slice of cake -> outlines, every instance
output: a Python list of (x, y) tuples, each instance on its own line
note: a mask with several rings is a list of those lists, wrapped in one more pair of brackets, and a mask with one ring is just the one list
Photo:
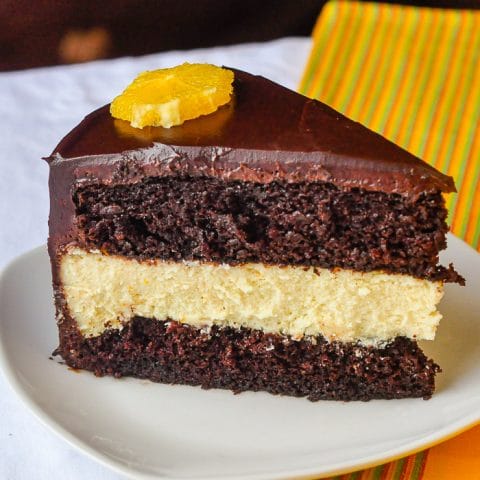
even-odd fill
[[(360, 400), (431, 396), (439, 367), (422, 353), (416, 340), (433, 339), (441, 316), (437, 309), (445, 282), (464, 282), (452, 267), (438, 266), (438, 254), (446, 245), (447, 215), (442, 194), (455, 191), (454, 181), (399, 147), (321, 103), (302, 96), (264, 78), (234, 70), (233, 91), (216, 111), (168, 128), (143, 126), (144, 115), (161, 125), (180, 123), (178, 102), (135, 104), (125, 115), (145, 128), (134, 128), (129, 121), (114, 118), (108, 105), (90, 114), (63, 139), (49, 158), (51, 203), (49, 247), (60, 341), (58, 352), (70, 367), (91, 370), (97, 375), (132, 376), (163, 382), (231, 389), (236, 392), (251, 390), (319, 399)], [(203, 89), (209, 96), (215, 88)]]

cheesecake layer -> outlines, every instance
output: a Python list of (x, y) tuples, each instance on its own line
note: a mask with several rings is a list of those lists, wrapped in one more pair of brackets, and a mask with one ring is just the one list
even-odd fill
[(362, 271), (383, 270), (395, 273), (404, 273), (432, 280), (459, 281), (459, 276), (453, 270), (438, 266), (438, 252), (445, 247), (446, 211), (440, 192), (412, 197), (353, 189), (342, 189), (325, 182), (275, 182), (267, 184), (222, 180), (213, 178), (173, 175), (169, 177), (143, 179), (127, 185), (88, 184), (92, 179), (84, 178), (74, 190), (76, 236), (81, 246), (120, 255), (139, 258), (159, 258), (167, 260), (194, 260), (234, 264), (250, 262), (286, 265), (306, 265), (326, 268), (339, 267)]
[(331, 341), (374, 343), (383, 342), (400, 336), (419, 339), (433, 339), (441, 316), (435, 307), (442, 297), (443, 283), (423, 280), (406, 275), (371, 272), (365, 273), (339, 269), (331, 270), (311, 267), (273, 266), (251, 263), (234, 266), (223, 264), (153, 260), (141, 261), (73, 248), (64, 254), (60, 262), (60, 275), (64, 296), (70, 313), (77, 323), (80, 332), (87, 337), (97, 336), (109, 328), (120, 329), (135, 316), (160, 319), (169, 319), (201, 328), (214, 325), (236, 328), (242, 327), (299, 338), (320, 335)]
[(249, 390), (304, 397), (314, 401), (322, 399), (337, 400), (368, 400), (378, 398), (430, 397), (434, 389), (434, 379), (439, 367), (425, 356), (415, 341), (401, 337), (379, 348), (349, 343), (328, 342), (323, 338), (297, 340), (277, 334), (269, 334), (256, 330), (214, 326), (208, 331), (174, 322), (135, 317), (121, 330), (109, 329), (98, 337), (86, 338), (79, 333), (74, 321), (68, 315), (60, 325), (60, 346), (57, 351), (71, 368), (91, 370), (97, 375), (132, 376), (163, 383), (199, 385), (205, 388), (222, 388), (232, 390), (236, 393)]

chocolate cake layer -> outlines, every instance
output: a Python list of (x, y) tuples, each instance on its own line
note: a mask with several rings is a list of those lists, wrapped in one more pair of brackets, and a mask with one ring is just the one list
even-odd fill
[(350, 268), (361, 271), (384, 270), (388, 272), (405, 273), (432, 280), (463, 281), (453, 269), (437, 266), (439, 250), (445, 248), (446, 212), (441, 192), (420, 195), (416, 198), (395, 194), (340, 188), (326, 182), (274, 182), (267, 184), (224, 180), (208, 177), (173, 176), (147, 179), (134, 184), (109, 186), (100, 185), (78, 186), (73, 195), (76, 216), (77, 244), (82, 247), (130, 257), (209, 261), (233, 264), (252, 262), (271, 264)]
[(81, 336), (72, 321), (66, 319), (60, 325), (60, 346), (57, 351), (70, 367), (93, 371), (96, 375), (133, 376), (163, 383), (197, 385), (207, 388), (222, 388), (240, 392), (250, 390), (302, 397), (315, 401), (323, 399), (334, 400), (346, 400), (394, 399), (409, 397), (430, 397), (434, 389), (434, 377), (440, 368), (425, 356), (414, 341), (399, 337), (383, 348), (359, 346), (352, 343), (328, 342), (321, 338), (297, 341), (287, 337), (255, 330), (212, 327), (207, 331), (174, 322), (160, 321), (137, 317), (121, 331), (110, 330), (97, 337), (87, 339)]

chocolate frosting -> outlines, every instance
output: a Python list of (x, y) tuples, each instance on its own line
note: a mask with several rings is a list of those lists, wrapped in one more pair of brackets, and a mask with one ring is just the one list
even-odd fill
[(442, 174), (418, 158), (360, 124), (349, 119), (318, 101), (307, 98), (262, 77), (235, 70), (234, 96), (231, 102), (214, 113), (171, 128), (147, 127), (142, 130), (131, 127), (127, 122), (112, 118), (108, 104), (89, 115), (61, 141), (47, 161), (54, 167), (59, 167), (69, 178), (57, 179), (62, 183), (78, 182), (127, 183), (138, 181), (145, 176), (162, 176), (180, 173), (212, 176), (228, 180), (239, 180), (265, 183), (275, 181), (327, 181), (346, 188), (357, 187), (368, 190), (411, 195), (434, 191), (455, 192), (453, 179)]

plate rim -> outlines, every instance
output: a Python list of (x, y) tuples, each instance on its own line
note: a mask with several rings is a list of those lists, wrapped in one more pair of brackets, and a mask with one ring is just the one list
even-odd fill
[[(161, 476), (140, 471), (112, 458), (89, 445), (69, 431), (47, 413), (24, 388), (14, 371), (13, 365), (4, 346), (5, 340), (5, 334), (0, 320), (0, 368), (9, 387), (14, 394), (33, 416), (51, 432), (88, 457), (119, 474), (146, 480), (160, 479), (169, 480), (178, 480), (179, 477)], [(328, 470), (321, 471), (319, 467), (309, 467), (283, 473), (274, 474), (276, 480), (299, 480), (316, 479), (345, 474), (374, 467), (386, 463), (414, 454), (444, 442), (480, 424), (480, 411), (476, 414), (474, 412), (426, 436), (409, 443), (407, 447), (400, 446), (389, 450), (382, 455), (371, 454), (360, 461), (346, 463), (342, 462), (345, 466), (332, 467)], [(11, 259), (0, 271), (0, 295), (3, 290), (9, 273), (19, 263), (30, 257), (35, 257), (41, 254), (48, 254), (46, 244), (33, 248)], [(229, 480), (246, 480), (254, 478), (261, 480), (272, 480), (272, 473), (262, 473), (258, 475), (253, 474), (229, 475)], [(449, 232), (447, 241), (451, 240), (460, 242), (474, 253), (479, 253), (462, 239)], [(210, 480), (211, 477), (194, 476), (195, 480)]]

